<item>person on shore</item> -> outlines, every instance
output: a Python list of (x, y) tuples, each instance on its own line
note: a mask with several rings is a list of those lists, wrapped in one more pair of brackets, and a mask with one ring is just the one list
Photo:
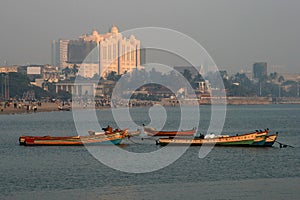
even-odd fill
[(34, 112), (37, 112), (37, 106), (35, 104), (33, 107)]

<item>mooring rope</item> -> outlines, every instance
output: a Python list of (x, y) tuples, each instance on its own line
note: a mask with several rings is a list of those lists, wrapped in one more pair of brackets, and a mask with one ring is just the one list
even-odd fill
[(287, 144), (280, 143), (282, 142), (274, 141), (280, 145), (280, 148), (285, 148), (289, 147), (293, 148), (295, 147)]

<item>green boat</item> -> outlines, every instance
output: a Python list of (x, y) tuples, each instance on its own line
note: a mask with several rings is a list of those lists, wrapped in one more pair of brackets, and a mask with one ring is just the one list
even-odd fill
[(264, 142), (267, 134), (269, 132), (265, 131), (262, 131), (264, 132), (259, 132), (249, 133), (241, 135), (231, 136), (216, 136), (212, 138), (204, 138), (200, 137), (188, 138), (178, 137), (160, 138), (157, 140), (157, 144), (160, 145), (169, 145), (167, 144), (176, 145), (188, 145), (197, 146), (206, 145), (227, 146), (249, 146), (249, 147), (256, 143)]

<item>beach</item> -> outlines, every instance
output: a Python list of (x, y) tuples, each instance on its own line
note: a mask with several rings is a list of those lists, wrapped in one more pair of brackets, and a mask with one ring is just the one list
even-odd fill
[[(18, 104), (17, 107), (13, 107), (15, 106), (12, 104), (8, 106), (5, 106), (1, 105), (0, 110), (0, 114), (17, 114), (26, 113), (43, 112), (58, 111), (58, 105), (55, 103), (50, 102), (46, 102), (44, 103), (39, 104), (41, 105), (36, 105), (36, 110), (34, 110), (34, 107), (32, 103), (32, 105), (26, 104), (22, 104), (19, 108)], [(29, 106), (31, 107), (28, 107)]]

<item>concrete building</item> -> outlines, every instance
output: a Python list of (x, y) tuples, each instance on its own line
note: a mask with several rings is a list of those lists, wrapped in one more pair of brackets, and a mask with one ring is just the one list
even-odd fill
[(52, 41), (51, 46), (51, 65), (55, 66), (59, 66), (60, 68), (64, 68), (70, 66), (70, 65), (68, 62), (68, 45), (70, 41), (71, 40), (60, 39), (57, 41)]
[(254, 63), (253, 66), (253, 78), (256, 79), (260, 80), (261, 79), (266, 76), (267, 76), (267, 63), (265, 62), (257, 62), (259, 63)]
[(104, 80), (100, 80), (99, 82), (96, 80), (80, 80), (75, 82), (66, 81), (60, 82), (55, 84), (55, 89), (57, 94), (59, 91), (63, 91), (68, 92), (74, 96), (75, 97), (90, 96), (88, 97), (104, 98), (110, 96), (115, 85), (115, 81)]
[(45, 65), (43, 68), (42, 73), (42, 77), (43, 79), (48, 81), (49, 82), (58, 82), (59, 78), (59, 71), (57, 66)]
[(0, 73), (7, 73), (14, 72), (18, 72), (18, 66), (1, 66), (0, 69)]
[(54, 66), (59, 66), (59, 45), (58, 41), (54, 40), (53, 40), (51, 44), (51, 65)]
[(59, 42), (59, 66), (62, 68), (68, 67), (69, 66), (68, 61), (68, 46), (69, 40), (64, 40), (60, 39)]
[(140, 41), (138, 40), (132, 35), (128, 38), (122, 36), (122, 34), (118, 32), (117, 26), (112, 26), (111, 31), (105, 34), (100, 34), (95, 30), (89, 35), (85, 35), (81, 36), (78, 40), (73, 40), (69, 42), (68, 51), (68, 63), (80, 65), (79, 75), (86, 77), (92, 77), (96, 74), (101, 75), (99, 76), (104, 77), (110, 72), (114, 71), (118, 74), (123, 74), (134, 69), (140, 69)]
[(96, 82), (98, 81), (79, 81), (75, 83), (74, 82), (64, 81), (65, 82), (60, 82), (55, 84), (55, 87), (56, 93), (59, 93), (59, 91), (63, 91), (68, 92), (73, 95), (80, 96), (95, 96), (95, 89), (98, 83)]

